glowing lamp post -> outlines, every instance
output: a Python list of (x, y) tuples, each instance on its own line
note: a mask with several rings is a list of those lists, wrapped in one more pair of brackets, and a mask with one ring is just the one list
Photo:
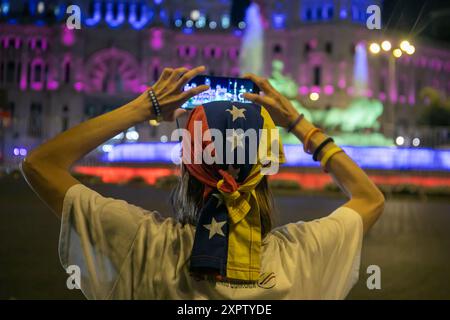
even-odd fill
[(369, 50), (373, 55), (384, 54), (388, 54), (389, 68), (389, 99), (386, 100), (390, 101), (388, 108), (388, 118), (389, 128), (387, 134), (393, 137), (395, 132), (395, 111), (394, 104), (397, 100), (396, 66), (396, 60), (402, 57), (404, 53), (408, 55), (413, 55), (417, 49), (407, 40), (400, 41), (399, 47), (393, 48), (392, 44), (389, 40), (385, 40), (380, 43), (375, 42), (369, 43)]

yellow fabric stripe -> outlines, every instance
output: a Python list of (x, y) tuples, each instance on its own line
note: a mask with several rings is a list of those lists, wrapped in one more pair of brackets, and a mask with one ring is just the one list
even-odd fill
[[(258, 150), (258, 161), (253, 167), (247, 178), (237, 191), (230, 193), (221, 192), (219, 187), (223, 184), (223, 180), (219, 181), (217, 186), (223, 197), (230, 219), (228, 242), (227, 273), (227, 278), (234, 279), (252, 281), (258, 280), (260, 273), (261, 233), (261, 226), (260, 211), (254, 190), (263, 177), (261, 173), (262, 165), (261, 161), (267, 160), (274, 162), (283, 163), (285, 160), (280, 137), (277, 129), (267, 111), (261, 107), (261, 113), (264, 123), (260, 138)], [(275, 155), (272, 154), (272, 140), (278, 139), (277, 151)]]

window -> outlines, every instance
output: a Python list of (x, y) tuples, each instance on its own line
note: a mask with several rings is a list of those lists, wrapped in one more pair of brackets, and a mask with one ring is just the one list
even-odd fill
[(322, 7), (321, 9), (320, 7), (316, 9), (316, 14), (317, 20), (322, 20), (323, 18), (322, 11)]
[(7, 83), (11, 83), (14, 82), (15, 76), (15, 62), (13, 61), (9, 61), (7, 65), (6, 76), (6, 81)]
[(153, 81), (156, 82), (158, 80), (159, 76), (159, 68), (158, 66), (154, 66), (152, 71), (153, 75), (152, 74), (153, 78)]
[(64, 83), (68, 84), (69, 82), (70, 84), (71, 72), (71, 67), (70, 62), (66, 62), (64, 65)]
[(22, 68), (22, 64), (20, 61), (17, 66), (17, 77), (16, 81), (18, 85), (20, 82)]
[(234, 60), (235, 58), (236, 60), (239, 56), (239, 49), (237, 48), (231, 48), (229, 51), (229, 57)]
[(39, 82), (41, 81), (42, 73), (42, 66), (39, 64), (35, 66), (34, 73), (34, 77), (33, 82)]
[(30, 106), (30, 113), (28, 127), (28, 135), (32, 137), (41, 137), (42, 133), (42, 105), (39, 103), (32, 103)]
[(334, 10), (333, 7), (328, 7), (327, 12), (327, 18), (329, 19), (333, 19), (334, 14)]
[(64, 107), (63, 105), (62, 112), (61, 127), (61, 131), (66, 131), (69, 127), (69, 109), (67, 105), (65, 105)]
[(405, 97), (406, 93), (406, 79), (404, 78), (400, 78), (398, 81), (398, 93), (400, 97)]
[(332, 42), (328, 42), (330, 41), (326, 42), (325, 47), (325, 49), (326, 53), (331, 54), (332, 54), (333, 50), (333, 46)]
[(321, 84), (321, 68), (320, 66), (316, 66), (314, 67), (313, 76), (313, 80), (314, 78), (313, 84), (317, 86), (320, 86)]
[(386, 91), (386, 85), (385, 76), (383, 75), (381, 75), (379, 81), (379, 89), (380, 93), (385, 93)]
[(306, 21), (311, 21), (312, 19), (312, 11), (310, 8), (306, 10), (306, 14), (305, 15)]
[(308, 43), (307, 42), (304, 46), (304, 53), (305, 55), (309, 53), (311, 50), (311, 45)]
[(4, 63), (2, 60), (0, 63), (0, 83), (4, 81)]
[(279, 44), (275, 44), (273, 48), (273, 53), (278, 54), (282, 53), (283, 50), (281, 45)]

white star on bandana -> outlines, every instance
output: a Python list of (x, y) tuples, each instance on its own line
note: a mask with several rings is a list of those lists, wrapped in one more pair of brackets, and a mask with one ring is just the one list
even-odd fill
[(205, 228), (209, 230), (209, 239), (210, 239), (216, 234), (218, 234), (222, 236), (226, 236), (225, 235), (222, 230), (223, 225), (227, 224), (226, 223), (226, 221), (218, 222), (213, 217), (211, 223), (212, 224), (203, 225)]
[(233, 105), (231, 111), (230, 109), (226, 109), (226, 111), (227, 111), (231, 114), (233, 118), (232, 119), (233, 123), (236, 119), (240, 118), (242, 118), (246, 119), (244, 113), (246, 110), (247, 109), (243, 108), (240, 109)]
[(216, 193), (211, 195), (217, 199), (217, 203), (216, 208), (218, 208), (222, 203), (223, 205), (223, 199), (221, 195)]
[(241, 133), (237, 133), (234, 129), (231, 137), (228, 135), (226, 139), (231, 142), (231, 151), (235, 151), (233, 150), (237, 147), (244, 147), (243, 142), (244, 135), (241, 131)]

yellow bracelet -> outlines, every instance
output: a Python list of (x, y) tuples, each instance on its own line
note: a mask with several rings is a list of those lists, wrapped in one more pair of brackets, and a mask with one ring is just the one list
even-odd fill
[(337, 153), (341, 152), (345, 152), (339, 147), (334, 147), (326, 151), (321, 160), (321, 165), (323, 169), (327, 172), (326, 170), (326, 166), (331, 157)]

